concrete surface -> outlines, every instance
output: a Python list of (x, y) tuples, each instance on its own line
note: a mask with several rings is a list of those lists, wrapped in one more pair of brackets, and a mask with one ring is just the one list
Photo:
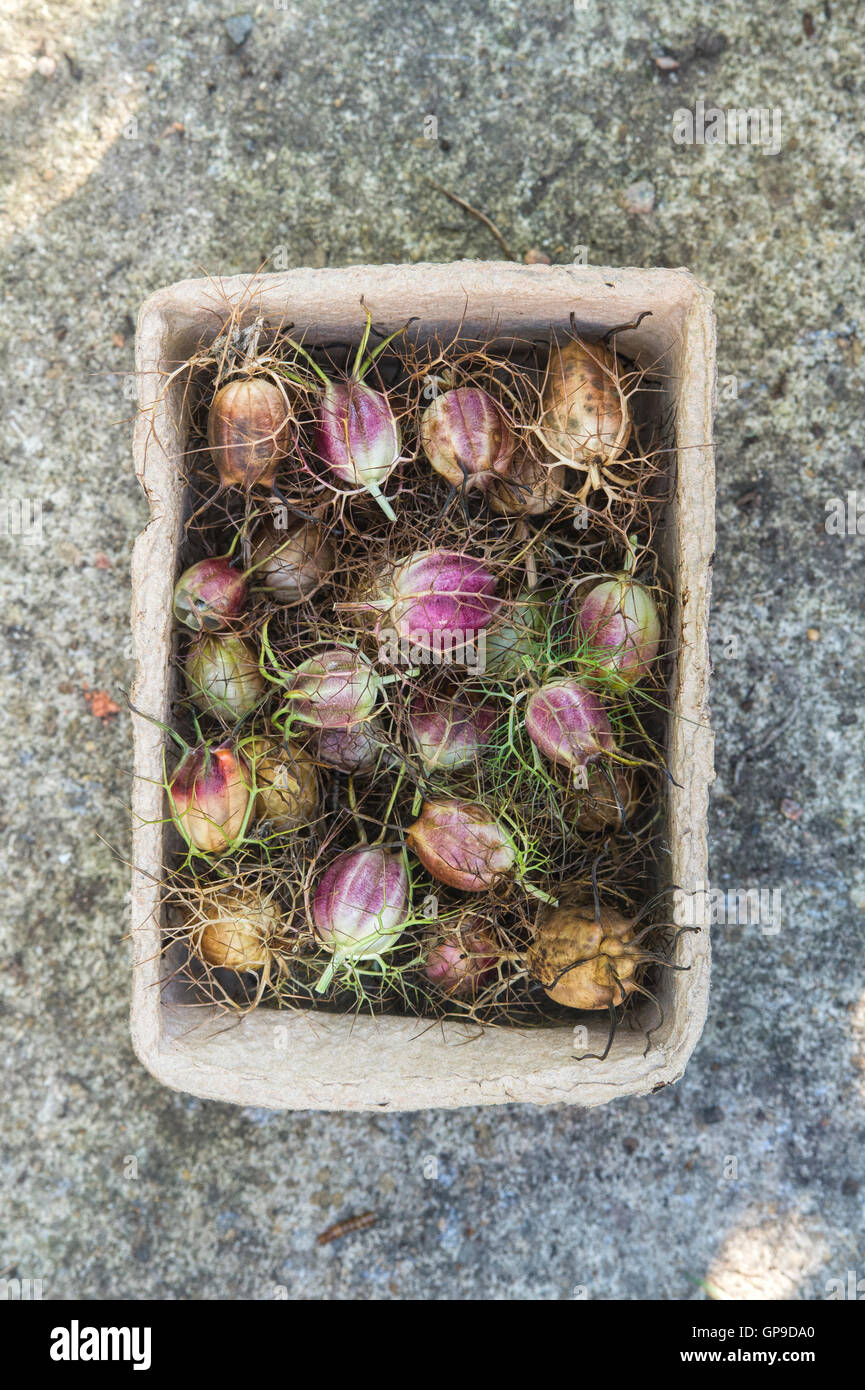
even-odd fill
[[(5, 736), (2, 847), (8, 870), (0, 966), (4, 1061), (0, 1277), (41, 1278), (44, 1297), (272, 1298), (275, 1291), (343, 1299), (420, 1297), (705, 1299), (702, 1281), (733, 1298), (823, 1299), (829, 1280), (864, 1274), (865, 869), (862, 856), (863, 536), (825, 533), (826, 500), (865, 487), (862, 417), (863, 74), (856, 4), (777, 5), (471, 1), (457, 8), (391, 1), (261, 4), (247, 14), (224, 3), (48, 2), (6, 6), (0, 25), (3, 78), (3, 592)], [(592, 263), (688, 266), (715, 289), (720, 325), (719, 526), (715, 616), (718, 767), (712, 822), (712, 881), (725, 890), (759, 887), (779, 895), (761, 927), (718, 925), (713, 1000), (704, 1040), (679, 1086), (593, 1113), (528, 1108), (347, 1118), (245, 1112), (167, 1092), (142, 1071), (128, 1046), (125, 918), (129, 727), (92, 694), (128, 685), (128, 553), (147, 512), (130, 471), (127, 390), (136, 306), (154, 287), (198, 273), (254, 269), (277, 250), (295, 265), (493, 255), (490, 234), (423, 182), (428, 175), (493, 216), (518, 255), (533, 247), (567, 260), (583, 245)], [(706, 106), (778, 109), (782, 146), (676, 144), (674, 112)], [(373, 1208), (378, 1225), (321, 1249), (314, 1236), (335, 1220)], [(42, 504), (42, 536), (21, 534), (21, 500)]]

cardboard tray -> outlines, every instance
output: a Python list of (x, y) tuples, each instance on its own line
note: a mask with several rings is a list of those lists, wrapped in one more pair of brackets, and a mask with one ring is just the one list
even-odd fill
[[(707, 882), (706, 815), (714, 756), (706, 702), (709, 667), (707, 628), (714, 532), (713, 417), (716, 369), (712, 295), (686, 271), (462, 262), (442, 265), (364, 266), (182, 282), (152, 294), (140, 311), (136, 343), (140, 409), (134, 437), (135, 470), (151, 506), (151, 520), (134, 545), (132, 620), (137, 669), (132, 702), (147, 714), (167, 723), (172, 677), (172, 591), (178, 569), (184, 499), (181, 466), (187, 430), (179, 387), (165, 391), (165, 376), (189, 356), (204, 335), (218, 333), (229, 302), (244, 305), (244, 318), (293, 322), (295, 332), (319, 343), (357, 340), (363, 322), (362, 297), (378, 327), (393, 330), (418, 314), (424, 328), (451, 335), (462, 320), (465, 334), (546, 336), (552, 328), (566, 330), (572, 312), (579, 333), (596, 337), (650, 309), (637, 330), (617, 335), (619, 350), (663, 375), (675, 449), (673, 497), (665, 519), (663, 559), (675, 582), (668, 630), (677, 652), (671, 695), (668, 845), (671, 882), (691, 891)], [(470, 1040), (464, 1025), (259, 1009), (235, 1023), (209, 1007), (189, 1008), (178, 985), (166, 982), (160, 950), (160, 878), (164, 862), (163, 733), (146, 719), (134, 718), (132, 1039), (137, 1055), (154, 1076), (175, 1089), (248, 1106), (332, 1110), (415, 1109), (515, 1102), (599, 1105), (616, 1097), (652, 1091), (679, 1079), (704, 1027), (709, 982), (709, 924), (678, 939), (676, 962), (688, 971), (662, 971), (661, 1000), (666, 1020), (648, 1047), (641, 1029), (620, 1028), (605, 1061), (576, 1060), (583, 1050), (602, 1052), (607, 1034), (606, 1014), (590, 1027), (588, 1048), (566, 1027), (514, 1029), (492, 1026)], [(676, 920), (683, 923), (688, 901), (677, 894)]]

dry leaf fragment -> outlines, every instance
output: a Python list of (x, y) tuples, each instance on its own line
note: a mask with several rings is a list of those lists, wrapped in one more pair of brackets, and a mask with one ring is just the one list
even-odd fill
[(110, 717), (120, 713), (120, 707), (109, 695), (106, 690), (95, 690), (91, 691), (85, 682), (83, 686), (84, 697), (90, 709), (91, 714), (103, 722), (107, 722)]

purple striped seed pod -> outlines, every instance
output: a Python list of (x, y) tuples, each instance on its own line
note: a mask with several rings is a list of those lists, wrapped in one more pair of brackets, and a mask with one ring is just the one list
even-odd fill
[(369, 661), (360, 653), (351, 648), (334, 646), (301, 662), (290, 675), (288, 688), (291, 695), (288, 711), (300, 721), (322, 729), (347, 729), (365, 719), (371, 714), (378, 697), (380, 682)]
[(513, 868), (516, 858), (515, 848), (505, 829), (485, 807), (480, 804), (454, 799), (424, 801), (418, 820), (406, 831), (406, 842), (430, 874), (441, 882), (463, 891), (474, 892), (488, 888)]
[(485, 489), (495, 477), (506, 474), (516, 445), (515, 437), (494, 400), (482, 388), (455, 388), (440, 394), (425, 408), (420, 425), (420, 438), (424, 452), (432, 467), (453, 486), (472, 485)]
[(392, 632), (402, 641), (410, 642), (425, 650), (433, 650), (444, 633), (470, 634), (465, 640), (470, 641), (494, 619), (501, 606), (495, 595), (496, 577), (482, 561), (456, 551), (432, 550), (414, 554), (381, 574), (366, 602), (360, 605), (377, 614), (376, 637)]
[(488, 706), (475, 709), (464, 700), (456, 699), (449, 700), (415, 697), (408, 714), (408, 726), (410, 737), (426, 771), (451, 771), (474, 761), (489, 741), (495, 721), (495, 712)]
[(343, 481), (355, 487), (364, 488), (372, 494), (390, 520), (396, 519), (390, 504), (379, 492), (400, 454), (400, 434), (398, 425), (386, 395), (353, 378), (329, 383), (322, 387), (315, 420), (314, 449), (319, 461)]
[(426, 978), (442, 992), (456, 998), (474, 998), (494, 973), (497, 957), (496, 949), (488, 934), (471, 925), (471, 921), (482, 922), (481, 918), (474, 918), (457, 932), (449, 934), (428, 952), (424, 969)]
[(376, 846), (363, 845), (340, 854), (321, 875), (312, 898), (312, 917), (316, 932), (322, 944), (336, 956), (347, 960), (359, 960), (380, 954), (395, 945), (401, 934), (408, 911), (409, 883), (403, 856)]
[(169, 797), (173, 819), (186, 840), (192, 847), (209, 854), (220, 854), (229, 850), (241, 831), (250, 804), (252, 779), (248, 768), (242, 758), (229, 745), (213, 746), (202, 744), (187, 750), (174, 772), (169, 785)]
[(202, 560), (183, 571), (174, 589), (173, 604), (174, 617), (180, 622), (193, 629), (212, 632), (226, 627), (241, 614), (247, 594), (247, 585), (244, 575), (232, 567), (229, 557), (215, 557)]
[(530, 737), (540, 752), (552, 762), (576, 770), (597, 761), (614, 747), (610, 722), (601, 702), (593, 692), (571, 679), (563, 679), (550, 682), (531, 695), (526, 703), (525, 726)]
[(657, 654), (661, 635), (661, 625), (657, 607), (648, 589), (624, 572), (614, 578), (597, 583), (582, 600), (575, 621), (575, 633), (589, 644), (594, 653), (603, 657), (599, 663), (619, 686), (629, 686), (648, 674)]
[(321, 728), (312, 746), (312, 750), (320, 762), (341, 772), (353, 774), (364, 774), (372, 771), (380, 761), (384, 744), (383, 732), (375, 717), (345, 728)]

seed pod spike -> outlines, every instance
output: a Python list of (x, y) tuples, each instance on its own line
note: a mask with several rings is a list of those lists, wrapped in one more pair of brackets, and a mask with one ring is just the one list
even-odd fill
[[(357, 377), (361, 379), (380, 355), (395, 338), (406, 332), (410, 324), (418, 320), (418, 316), (411, 316), (404, 325), (385, 337), (369, 354), (365, 366), (363, 362), (363, 355), (372, 329), (371, 312), (364, 306), (367, 316), (367, 324), (362, 345), (358, 351), (354, 370)], [(373, 330), (378, 334), (379, 330)]]
[[(370, 310), (366, 310), (366, 322), (357, 351), (352, 371), (352, 375), (359, 380), (364, 363), (364, 359), (372, 325)], [(387, 340), (379, 346), (379, 352), (385, 347), (388, 340)], [(367, 365), (371, 365), (372, 357)]]

